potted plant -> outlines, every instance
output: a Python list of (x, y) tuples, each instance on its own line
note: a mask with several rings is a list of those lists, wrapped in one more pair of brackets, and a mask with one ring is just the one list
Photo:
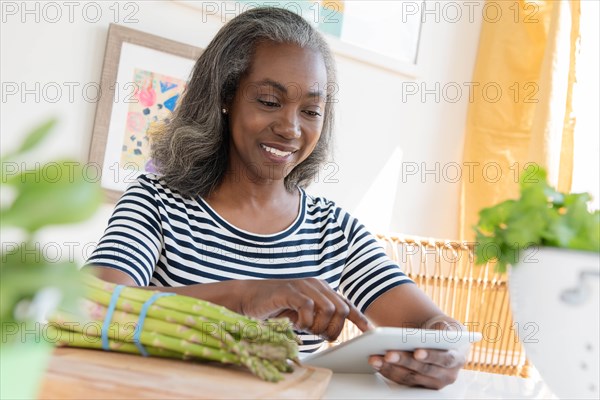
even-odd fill
[[(0, 218), (3, 240), (0, 269), (0, 332), (2, 336), (0, 343), (0, 368), (1, 380), (0, 399), (34, 399), (52, 349), (42, 324), (46, 315), (60, 304), (71, 302), (78, 294), (78, 275), (74, 260), (50, 260), (43, 247), (37, 242), (36, 233), (41, 229), (48, 226), (80, 222), (90, 217), (102, 201), (102, 192), (98, 185), (86, 181), (82, 164), (71, 160), (63, 160), (47, 163), (30, 170), (26, 169), (21, 156), (39, 147), (55, 125), (56, 120), (50, 120), (30, 132), (22, 144), (15, 152), (3, 156), (0, 160), (2, 167)], [(13, 237), (12, 241), (6, 241), (6, 234)]]
[(479, 222), (476, 226), (476, 262), (480, 264), (495, 260), (498, 270), (504, 271), (508, 268), (512, 312), (520, 340), (524, 345), (527, 355), (551, 389), (561, 398), (599, 398), (599, 344), (600, 218), (600, 212), (588, 210), (590, 195), (586, 193), (560, 193), (547, 184), (545, 170), (539, 169), (527, 175), (520, 181), (520, 197), (515, 200), (511, 199), (480, 211)]

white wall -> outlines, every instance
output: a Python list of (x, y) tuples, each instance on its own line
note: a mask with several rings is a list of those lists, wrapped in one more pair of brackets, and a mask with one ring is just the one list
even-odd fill
[[(337, 168), (333, 177), (338, 183), (324, 183), (325, 174), (309, 191), (327, 196), (356, 215), (373, 231), (392, 231), (435, 237), (456, 237), (459, 183), (436, 183), (434, 174), (421, 179), (420, 174), (402, 177), (401, 170), (423, 163), (431, 170), (436, 163), (461, 162), (463, 135), (468, 97), (465, 90), (460, 100), (454, 103), (429, 95), (423, 100), (419, 94), (403, 99), (403, 93), (412, 78), (351, 59), (338, 56), (340, 90), (335, 161)], [(88, 22), (94, 15), (92, 7), (82, 14), (85, 3), (78, 3), (70, 16), (68, 6), (59, 1), (61, 16), (55, 24), (43, 18), (56, 18), (56, 12), (47, 8), (47, 15), (43, 16), (41, 3), (3, 2), (1, 33), (1, 64), (2, 96), (0, 124), (2, 154), (17, 146), (28, 129), (51, 116), (58, 116), (60, 126), (41, 152), (35, 154), (33, 159), (42, 161), (65, 155), (86, 161), (89, 148), (96, 104), (86, 101), (81, 89), (87, 83), (99, 83), (108, 27), (114, 20), (128, 27), (201, 47), (205, 46), (221, 24), (218, 18), (208, 17), (204, 23), (201, 12), (180, 4), (161, 1), (135, 2), (137, 23), (125, 23), (125, 16), (134, 9), (124, 7), (132, 2), (120, 3), (117, 17), (114, 2), (95, 2), (102, 8), (99, 22)], [(471, 80), (480, 26), (480, 13), (476, 13), (472, 23), (466, 15), (457, 22), (435, 21), (435, 14), (428, 15), (423, 27), (418, 72), (427, 89), (454, 81), (460, 85)], [(111, 206), (107, 204), (92, 220), (75, 228), (48, 229), (42, 237), (59, 243), (77, 241), (83, 250), (85, 243), (98, 241), (110, 214)], [(53, 102), (54, 92), (45, 93), (40, 89), (53, 82), (63, 89), (61, 98)], [(29, 89), (34, 93), (9, 95), (4, 91), (7, 84)], [(6, 8), (8, 3), (17, 7), (16, 15)], [(68, 85), (75, 85), (74, 95), (70, 99)], [(76, 250), (76, 258), (81, 259), (86, 256)], [(22, 6), (34, 12), (26, 15)], [(36, 16), (35, 3), (40, 9)], [(332, 166), (326, 173), (335, 172)]]
[[(423, 25), (416, 80), (400, 74), (338, 56), (340, 92), (336, 161), (339, 165), (339, 184), (321, 183), (318, 189), (352, 212), (372, 230), (379, 232), (390, 231), (429, 237), (458, 238), (458, 213), (459, 183), (451, 183), (443, 177), (444, 166), (453, 161), (462, 165), (463, 140), (469, 89), (463, 83), (471, 81), (476, 54), (481, 22), (481, 8), (473, 7), (472, 23), (466, 8), (462, 8), (463, 17), (458, 22), (451, 22), (454, 17), (440, 2), (437, 7), (438, 13), (427, 14)], [(443, 90), (435, 91), (437, 83), (441, 89), (447, 84), (462, 87), (462, 96), (455, 101), (455, 94), (449, 88), (444, 97)], [(439, 174), (421, 175), (424, 169), (432, 170), (439, 164)], [(434, 2), (428, 2), (427, 10), (436, 11)], [(419, 94), (409, 95), (415, 84), (419, 89)], [(415, 165), (420, 170), (414, 175), (410, 174)], [(422, 89), (438, 92), (424, 95)], [(452, 179), (451, 170), (447, 168), (448, 178)]]

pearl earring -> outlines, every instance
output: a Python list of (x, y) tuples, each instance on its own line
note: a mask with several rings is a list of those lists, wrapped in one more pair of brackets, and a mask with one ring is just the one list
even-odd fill
[(227, 114), (228, 112), (229, 111), (225, 108), (223, 108), (222, 111), (223, 114)]

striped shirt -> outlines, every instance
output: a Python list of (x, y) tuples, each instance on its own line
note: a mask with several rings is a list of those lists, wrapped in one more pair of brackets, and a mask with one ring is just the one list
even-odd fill
[[(388, 256), (373, 236), (354, 218), (330, 201), (320, 197), (312, 197), (300, 189), (301, 205), (297, 218), (286, 230), (273, 234), (255, 234), (235, 227), (222, 218), (201, 198), (186, 198), (171, 189), (155, 175), (146, 174), (130, 185), (117, 204), (102, 238), (87, 263), (99, 266), (111, 267), (126, 273), (140, 286), (176, 287), (194, 284), (216, 282), (234, 279), (273, 279), (316, 278), (326, 281), (332, 289), (339, 292), (364, 312), (371, 303), (386, 291), (403, 283), (412, 282)], [(301, 335), (302, 342), (301, 351), (315, 351), (323, 341), (313, 335)]]

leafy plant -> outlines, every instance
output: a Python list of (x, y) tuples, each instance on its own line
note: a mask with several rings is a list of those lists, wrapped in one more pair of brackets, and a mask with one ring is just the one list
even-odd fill
[[(77, 270), (74, 260), (54, 262), (48, 259), (39, 243), (35, 243), (35, 234), (42, 228), (52, 225), (76, 223), (89, 218), (95, 211), (102, 201), (102, 192), (98, 185), (86, 181), (82, 164), (72, 160), (62, 160), (47, 163), (32, 170), (18, 171), (25, 163), (17, 162), (24, 154), (39, 147), (57, 123), (52, 118), (31, 131), (18, 149), (0, 160), (2, 165), (2, 178), (0, 185), (3, 199), (0, 210), (0, 229), (5, 230), (10, 227), (20, 229), (25, 238), (18, 243), (3, 242), (0, 267), (0, 318), (2, 322), (2, 342), (19, 339), (19, 335), (15, 335), (16, 327), (23, 323), (29, 323), (39, 319), (50, 308), (61, 300), (69, 302), (78, 295)], [(5, 202), (8, 196), (12, 201)]]
[(498, 271), (505, 272), (507, 264), (516, 265), (522, 251), (531, 246), (547, 246), (600, 252), (600, 211), (589, 211), (587, 205), (592, 197), (586, 193), (559, 193), (547, 183), (545, 170), (537, 167), (533, 174), (527, 174), (520, 180), (520, 196), (517, 200), (511, 199), (480, 211), (478, 224), (474, 228), (476, 232), (476, 263), (480, 264), (496, 259)]

